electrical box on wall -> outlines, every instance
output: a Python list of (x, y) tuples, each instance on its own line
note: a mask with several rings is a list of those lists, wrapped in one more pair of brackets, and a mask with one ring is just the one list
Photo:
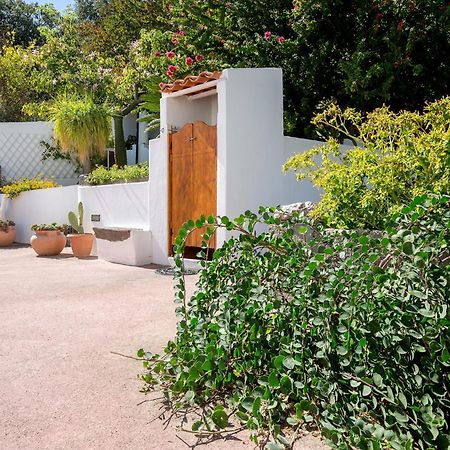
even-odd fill
[(91, 214), (91, 221), (94, 222), (100, 222), (101, 218), (100, 220), (100, 214)]

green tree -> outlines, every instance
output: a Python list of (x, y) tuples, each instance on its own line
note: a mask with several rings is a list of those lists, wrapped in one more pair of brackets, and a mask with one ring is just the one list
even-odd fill
[[(288, 131), (300, 135), (315, 136), (310, 120), (326, 100), (333, 99), (343, 106), (356, 107), (363, 111), (369, 111), (387, 102), (394, 110), (420, 108), (424, 101), (438, 99), (450, 91), (449, 59), (442, 56), (450, 53), (450, 7), (445, 0), (412, 0), (408, 2), (397, 0), (367, 2), (366, 0), (277, 0), (248, 2), (243, 0), (224, 2), (217, 0), (198, 2), (194, 0), (176, 0), (170, 3), (173, 35), (166, 40), (166, 49), (170, 46), (175, 53), (187, 57), (199, 54), (204, 56), (204, 65), (211, 69), (220, 69), (231, 66), (240, 67), (282, 67), (284, 72), (285, 104)], [(171, 74), (176, 76), (185, 74), (182, 69)], [(179, 69), (186, 68), (178, 64)]]
[(25, 104), (35, 101), (39, 98), (33, 90), (33, 81), (36, 71), (36, 64), (38, 57), (38, 51), (35, 47), (24, 48), (10, 45), (0, 48), (0, 122), (9, 121), (20, 121), (24, 119), (22, 109)]
[(42, 38), (39, 32), (39, 27), (43, 26), (56, 27), (59, 21), (60, 16), (56, 9), (51, 5), (46, 5), (42, 6), (35, 3), (28, 3), (22, 0), (0, 0), (0, 47), (8, 43), (12, 36), (15, 44), (27, 46), (33, 42), (42, 43)]

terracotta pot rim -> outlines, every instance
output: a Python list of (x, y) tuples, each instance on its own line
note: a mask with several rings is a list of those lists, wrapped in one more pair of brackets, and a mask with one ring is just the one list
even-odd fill
[(81, 233), (79, 234), (68, 234), (67, 237), (70, 238), (76, 237), (89, 236), (94, 236), (94, 234), (92, 233)]
[(64, 233), (60, 230), (35, 230), (34, 232), (35, 234), (52, 233), (59, 233), (63, 234)]

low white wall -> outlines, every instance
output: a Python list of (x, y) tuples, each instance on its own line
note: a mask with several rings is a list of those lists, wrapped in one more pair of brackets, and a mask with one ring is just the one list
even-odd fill
[(42, 161), (42, 153), (44, 149), (40, 144), (42, 140), (51, 144), (53, 135), (53, 127), (52, 123), (46, 122), (8, 122), (4, 123), (0, 123), (0, 157), (1, 175), (8, 181), (12, 179), (27, 178), (33, 178), (39, 176), (54, 179), (56, 183), (63, 185), (70, 185), (77, 184), (78, 180), (78, 176), (73, 165), (69, 161), (63, 160), (50, 160)]
[[(294, 172), (288, 172), (283, 174), (284, 180), (283, 184), (285, 191), (286, 199), (283, 204), (288, 204), (309, 201), (316, 202), (320, 200), (320, 192), (310, 181), (306, 180), (298, 181)], [(300, 138), (290, 137), (284, 136), (284, 146), (283, 165), (293, 154), (301, 153), (314, 147), (321, 146), (322, 142)]]
[[(84, 225), (85, 231), (92, 232), (92, 227), (111, 227), (134, 228), (149, 230), (149, 182), (139, 182), (137, 183), (131, 183), (104, 185), (98, 186), (80, 186), (78, 192), (79, 201), (83, 202), (85, 215)], [(92, 222), (91, 219), (92, 214), (100, 216), (100, 221)]]
[(66, 187), (50, 188), (26, 192), (22, 192), (17, 198), (11, 199), (2, 196), (0, 208), (1, 213), (0, 218), (11, 220), (15, 222), (17, 231), (16, 242), (26, 244), (28, 243), (33, 233), (30, 228), (33, 224), (40, 223), (52, 223), (54, 222), (63, 224), (68, 222), (67, 215), (70, 210), (76, 210), (78, 198), (77, 186), (68, 186)]

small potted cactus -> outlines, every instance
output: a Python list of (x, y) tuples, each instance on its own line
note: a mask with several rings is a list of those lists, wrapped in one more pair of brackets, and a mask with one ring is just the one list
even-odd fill
[(15, 224), (13, 221), (8, 220), (4, 221), (0, 220), (0, 247), (6, 247), (12, 245), (12, 244), (15, 240), (16, 235)]
[(93, 244), (94, 236), (92, 233), (84, 233), (83, 222), (84, 214), (84, 210), (82, 202), (79, 202), (78, 207), (78, 216), (72, 211), (68, 213), (68, 217), (69, 223), (74, 233), (67, 236), (69, 240), (74, 256), (78, 258), (88, 257), (91, 253)]
[(31, 246), (38, 256), (55, 256), (60, 254), (66, 245), (66, 238), (64, 234), (67, 225), (62, 225), (55, 223), (51, 224), (36, 224), (31, 227), (31, 230), (35, 232), (35, 235), (31, 237), (30, 242)]

